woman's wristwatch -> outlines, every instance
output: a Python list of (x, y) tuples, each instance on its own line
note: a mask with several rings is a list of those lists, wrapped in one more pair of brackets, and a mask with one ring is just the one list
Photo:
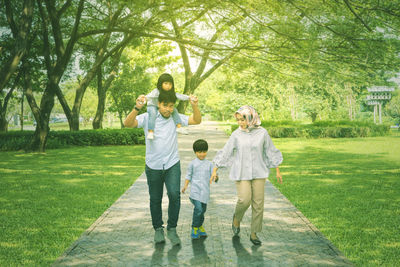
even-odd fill
[(139, 112), (140, 111), (140, 107), (139, 109), (135, 104), (134, 109)]

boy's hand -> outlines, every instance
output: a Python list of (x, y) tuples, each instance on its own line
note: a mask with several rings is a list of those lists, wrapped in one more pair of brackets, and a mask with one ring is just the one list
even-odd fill
[(183, 187), (181, 191), (182, 193), (186, 193), (185, 192), (187, 188), (188, 187)]

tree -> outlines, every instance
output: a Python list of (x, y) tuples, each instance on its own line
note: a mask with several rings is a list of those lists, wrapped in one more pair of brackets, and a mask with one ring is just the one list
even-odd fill
[(387, 113), (398, 123), (396, 124), (400, 124), (400, 97), (399, 90), (397, 90), (393, 95), (391, 99), (385, 108)]
[[(298, 0), (282, 1), (259, 1), (209, 1), (205, 3), (200, 1), (180, 2), (182, 1), (165, 2), (165, 9), (171, 13), (170, 23), (164, 23), (162, 28), (154, 29), (146, 36), (178, 42), (185, 71), (185, 94), (191, 94), (205, 78), (223, 64), (227, 64), (234, 57), (248, 58), (251, 65), (256, 64), (261, 65), (265, 72), (269, 71), (284, 77), (283, 85), (297, 76), (300, 80), (316, 75), (320, 70), (333, 74), (326, 76), (334, 82), (341, 79), (350, 80), (354, 84), (368, 85), (378, 81), (379, 71), (393, 76), (399, 64), (398, 52), (400, 48), (397, 29), (399, 25), (398, 7), (393, 4), (370, 0), (366, 6), (359, 1), (348, 1), (327, 3), (321, 0), (303, 1)], [(197, 59), (197, 69), (193, 72), (190, 57)], [(179, 104), (180, 111), (184, 110), (184, 103)]]
[[(92, 17), (91, 9), (84, 8), (85, 4), (100, 4), (94, 8), (101, 13), (104, 7), (104, 3), (112, 6), (117, 5), (114, 10), (118, 10), (118, 5), (126, 5), (126, 3), (117, 1), (115, 4), (109, 1), (87, 1), (81, 0), (77, 3), (70, 0), (63, 3), (60, 1), (38, 0), (38, 8), (42, 29), (42, 33), (40, 37), (42, 40), (41, 44), (47, 77), (46, 85), (40, 101), (40, 105), (37, 104), (33, 96), (33, 87), (29, 79), (30, 75), (29, 61), (27, 61), (23, 71), (27, 81), (25, 85), (27, 98), (37, 123), (35, 134), (31, 146), (32, 150), (44, 151), (49, 130), (49, 117), (54, 104), (54, 96), (57, 95), (67, 115), (72, 114), (69, 109), (63, 96), (59, 84), (62, 79), (66, 79), (71, 70), (73, 63), (71, 59), (77, 56), (75, 48), (79, 40), (91, 36), (114, 32), (114, 29), (106, 28), (98, 28), (100, 25), (95, 25), (91, 28), (85, 28), (91, 25)], [(120, 19), (119, 23), (141, 27), (152, 18), (149, 8), (150, 5), (145, 1), (130, 3), (129, 7), (123, 9), (128, 14)], [(77, 121), (76, 117), (79, 117), (79, 112), (83, 93), (79, 92), (77, 98), (77, 106), (72, 120)], [(97, 74), (97, 68), (92, 68), (90, 77), (84, 80), (85, 84), (81, 87), (85, 89), (89, 80), (93, 79), (93, 73)], [(136, 29), (135, 33), (126, 34), (126, 41), (122, 41), (119, 45), (122, 46), (140, 31)], [(99, 51), (104, 55), (114, 55), (119, 49), (107, 51)], [(99, 65), (108, 57), (104, 56), (101, 60), (93, 61)], [(131, 13), (129, 8), (133, 10)]]
[[(119, 52), (113, 57), (109, 66), (108, 65), (108, 69), (105, 65), (98, 69), (97, 74), (97, 94), (98, 98), (97, 105), (96, 114), (93, 121), (93, 129), (103, 129), (102, 125), (103, 119), (106, 103), (106, 99), (107, 93), (119, 70), (120, 61), (122, 52), (122, 47)], [(105, 82), (103, 82), (105, 76), (103, 72), (103, 68), (108, 71), (108, 76), (105, 80)]]
[[(102, 64), (110, 57), (115, 56), (115, 54), (121, 53), (120, 50), (124, 48), (133, 38), (133, 35), (126, 36), (122, 41), (115, 43), (114, 48), (109, 48), (112, 31), (109, 31), (95, 41), (91, 40), (90, 44), (94, 53), (94, 61), (87, 71), (83, 78), (79, 82), (78, 86), (76, 89), (76, 94), (72, 109), (69, 106), (63, 95), (62, 91), (58, 86), (57, 96), (63, 108), (69, 122), (70, 128), (73, 132), (79, 130), (79, 116), (83, 98), (86, 90), (93, 78), (98, 74)], [(105, 20), (108, 20), (107, 29), (114, 27), (117, 22), (122, 12), (122, 7), (118, 7), (119, 10), (113, 11), (109, 5), (108, 9), (109, 13), (105, 14)], [(92, 36), (93, 40), (97, 36)], [(90, 49), (86, 49), (87, 52)]]
[[(139, 47), (130, 47), (122, 54), (120, 70), (110, 88), (109, 93), (111, 97), (111, 103), (109, 110), (113, 112), (117, 112), (121, 123), (121, 127), (123, 127), (123, 117), (127, 115), (131, 110), (135, 103), (135, 100), (138, 95), (149, 93), (155, 86), (160, 72), (164, 71), (165, 66), (166, 66), (177, 60), (176, 58), (168, 55), (173, 49), (168, 42), (159, 42), (146, 39)], [(151, 68), (152, 72), (147, 71)]]
[[(21, 77), (21, 73), (15, 74), (21, 61), (26, 54), (28, 50), (32, 20), (34, 7), (34, 0), (26, 0), (22, 3), (14, 3), (12, 4), (10, 0), (4, 0), (5, 18), (1, 17), (1, 23), (3, 27), (8, 26), (10, 32), (1, 35), (0, 56), (1, 67), (0, 70), (0, 95), (3, 100), (0, 103), (0, 132), (7, 131), (7, 126), (8, 124), (6, 116), (7, 108), (9, 102), (12, 97), (14, 91), (18, 86)], [(4, 89), (10, 84), (10, 80), (12, 83), (8, 90)], [(15, 18), (17, 14), (19, 16), (17, 21)]]
[[(57, 9), (57, 3), (47, 0), (43, 4), (42, 0), (38, 0), (38, 7), (41, 21), (42, 31), (41, 37), (43, 44), (43, 57), (45, 61), (47, 76), (46, 86), (40, 101), (40, 105), (37, 104), (33, 94), (29, 70), (29, 63), (27, 60), (22, 69), (25, 76), (25, 82), (26, 96), (37, 123), (35, 133), (31, 145), (31, 149), (43, 152), (45, 149), (49, 128), (50, 113), (54, 105), (54, 97), (59, 90), (59, 84), (72, 56), (73, 52), (78, 36), (78, 31), (84, 7), (84, 0), (80, 0), (75, 7), (71, 1), (67, 1)], [(70, 12), (76, 16), (70, 19)], [(65, 35), (68, 35), (67, 39)]]

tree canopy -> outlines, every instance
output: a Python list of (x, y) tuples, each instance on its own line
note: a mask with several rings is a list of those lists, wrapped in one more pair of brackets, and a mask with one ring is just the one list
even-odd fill
[[(13, 90), (23, 91), (37, 122), (36, 134), (32, 144), (32, 150), (44, 150), (55, 98), (60, 102), (72, 130), (79, 130), (79, 118), (86, 89), (90, 86), (97, 87), (98, 103), (93, 127), (100, 128), (108, 94), (112, 99), (111, 110), (125, 112), (132, 103), (133, 94), (121, 93), (133, 84), (147, 92), (154, 86), (152, 72), (157, 61), (157, 71), (165, 70), (171, 61), (166, 55), (165, 45), (174, 45), (179, 49), (182, 68), (183, 94), (201, 93), (198, 88), (209, 88), (211, 92), (204, 101), (223, 117), (230, 108), (227, 103), (240, 105), (238, 99), (253, 103), (267, 116), (296, 119), (300, 113), (306, 114), (314, 120), (333, 112), (352, 115), (363, 95), (363, 90), (372, 85), (391, 85), (390, 79), (398, 72), (400, 64), (399, 50), (400, 1), (358, 0), (351, 1), (299, 0), (226, 0), (218, 1), (182, 0), (168, 1), (150, 0), (128, 1), (92, 0), (66, 1), (32, 0), (16, 1), (4, 0), (0, 10), (0, 25), (2, 32), (0, 39), (0, 74), (0, 123), (5, 130), (7, 105), (14, 95)], [(76, 85), (74, 103), (67, 103), (65, 82)], [(135, 60), (148, 60), (133, 66), (126, 51), (145, 51), (142, 59), (138, 55)], [(185, 111), (187, 105), (183, 101), (178, 107), (181, 112)], [(142, 44), (147, 44), (148, 50), (134, 50)]]

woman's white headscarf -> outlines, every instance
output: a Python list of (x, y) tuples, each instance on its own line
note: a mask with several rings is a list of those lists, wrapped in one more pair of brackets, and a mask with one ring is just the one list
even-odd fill
[(238, 114), (241, 114), (246, 121), (247, 121), (249, 131), (250, 130), (258, 127), (261, 125), (261, 121), (257, 112), (252, 106), (246, 105), (241, 107), (235, 112), (235, 117), (237, 113)]

